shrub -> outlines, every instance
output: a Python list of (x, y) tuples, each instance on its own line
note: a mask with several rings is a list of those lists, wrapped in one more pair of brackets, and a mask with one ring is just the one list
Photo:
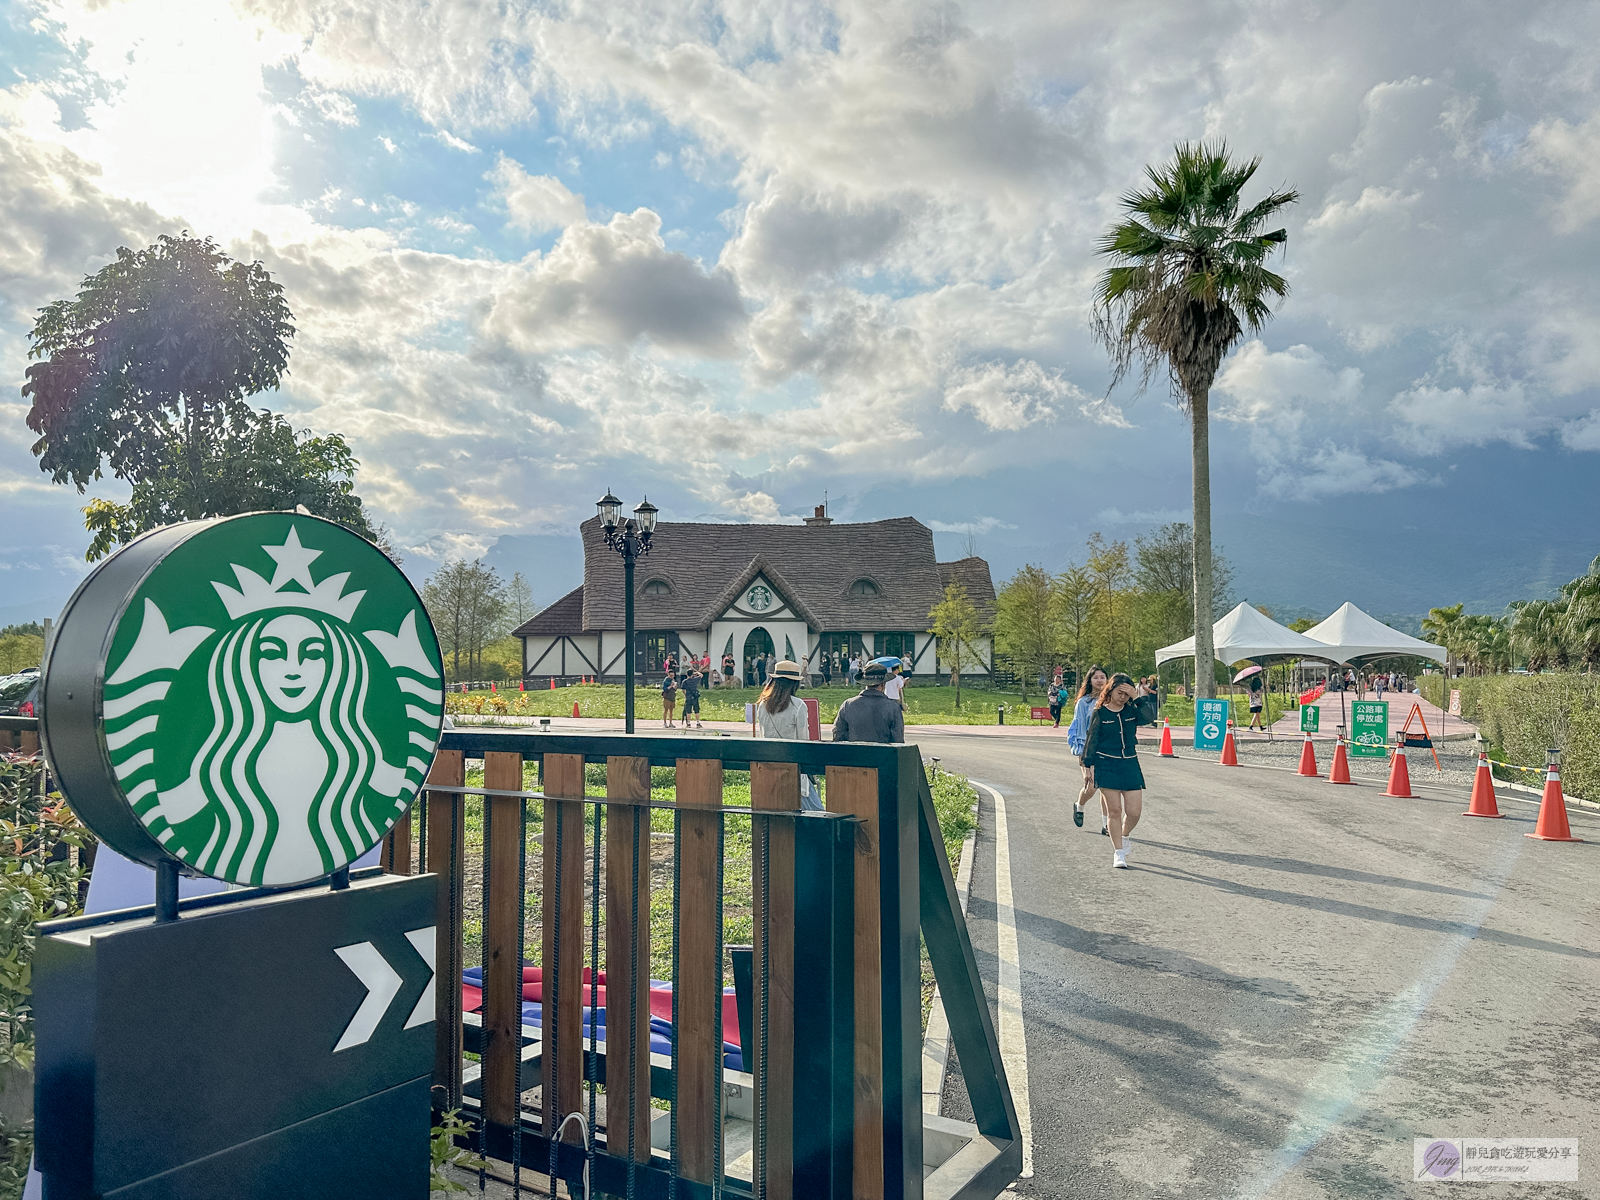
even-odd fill
[[(1562, 782), (1574, 795), (1589, 799), (1600, 799), (1600, 677), (1572, 672), (1552, 672), (1535, 675), (1492, 675), (1460, 678), (1449, 682), (1449, 687), (1461, 690), (1462, 718), (1478, 727), (1485, 739), (1504, 751), (1508, 762), (1542, 768), (1549, 747), (1562, 749)], [(1418, 681), (1422, 694), (1434, 704), (1447, 705), (1446, 681), (1443, 675), (1426, 675)]]

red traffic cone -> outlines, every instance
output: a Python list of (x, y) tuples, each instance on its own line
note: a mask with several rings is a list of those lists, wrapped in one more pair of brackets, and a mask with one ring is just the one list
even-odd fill
[(525, 680), (521, 680), (519, 683), (519, 692), (526, 692)]
[(579, 703), (575, 700), (572, 707), (572, 717), (576, 718), (580, 716)]
[(1541, 840), (1579, 842), (1583, 841), (1571, 835), (1559, 774), (1559, 765), (1553, 752), (1552, 753), (1539, 814), (1534, 831), (1523, 836)]
[(1307, 730), (1297, 774), (1303, 777), (1320, 778), (1310, 732)]
[(1408, 763), (1401, 743), (1397, 740), (1391, 760), (1391, 773), (1387, 790), (1383, 795), (1399, 798), (1414, 798), (1410, 786)]
[(1340, 735), (1337, 742), (1328, 778), (1328, 783), (1353, 785), (1350, 775), (1344, 737)]
[(549, 690), (555, 690), (556, 687), (553, 676), (549, 680)]
[(1238, 762), (1233, 732), (1233, 724), (1230, 719), (1226, 732), (1219, 765), (1234, 767), (1238, 767)]
[(1176, 757), (1174, 752), (1169, 721), (1163, 717), (1163, 725), (1160, 742), (1159, 757)]
[(490, 690), (492, 693), (497, 691), (496, 683), (493, 681), (491, 681), (490, 686)]
[(1504, 815), (1498, 811), (1496, 794), (1493, 785), (1493, 778), (1486, 752), (1481, 749), (1468, 811), (1462, 815), (1490, 818), (1500, 818)]

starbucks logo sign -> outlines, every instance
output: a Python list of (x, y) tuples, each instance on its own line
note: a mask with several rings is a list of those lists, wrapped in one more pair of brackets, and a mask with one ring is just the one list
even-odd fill
[(171, 526), (147, 534), (99, 565), (70, 601), (58, 628), (45, 683), (43, 734), (64, 794), (89, 827), (116, 850), (146, 864), (175, 858), (183, 870), (246, 885), (284, 885), (316, 879), (352, 862), (379, 842), (414, 799), (429, 770), (443, 722), (441, 658), (433, 628), (411, 584), (380, 550), (336, 524), (300, 514), (261, 513)]
[(750, 588), (747, 595), (747, 603), (749, 608), (758, 612), (763, 612), (770, 608), (773, 602), (773, 594), (767, 586), (759, 584)]

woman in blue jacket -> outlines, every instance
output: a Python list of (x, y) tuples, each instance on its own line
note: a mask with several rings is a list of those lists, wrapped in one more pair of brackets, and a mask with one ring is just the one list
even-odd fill
[[(1104, 668), (1097, 665), (1091, 667), (1085, 675), (1077, 698), (1073, 717), (1067, 732), (1068, 749), (1079, 757), (1082, 768), (1082, 783), (1077, 801), (1073, 804), (1073, 818), (1076, 826), (1082, 827), (1084, 822), (1084, 807), (1097, 790), (1092, 767), (1082, 759), (1089, 730), (1089, 715), (1109, 678)], [(1102, 835), (1108, 835), (1108, 817), (1102, 800)]]

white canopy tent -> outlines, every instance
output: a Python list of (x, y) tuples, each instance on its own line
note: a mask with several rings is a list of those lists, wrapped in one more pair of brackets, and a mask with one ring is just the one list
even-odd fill
[[(1247, 603), (1241, 603), (1213, 625), (1214, 656), (1225, 665), (1245, 659), (1277, 657), (1312, 658), (1335, 661), (1327, 644), (1295, 632), (1275, 622)], [(1155, 657), (1158, 667), (1165, 661), (1195, 656), (1195, 640), (1192, 636), (1182, 641), (1158, 650)]]
[(1443, 663), (1448, 659), (1445, 649), (1402, 633), (1378, 621), (1347, 601), (1328, 618), (1308, 631), (1306, 636), (1322, 644), (1325, 648), (1319, 656), (1337, 663), (1355, 663), (1364, 659), (1404, 655), (1427, 658)]

